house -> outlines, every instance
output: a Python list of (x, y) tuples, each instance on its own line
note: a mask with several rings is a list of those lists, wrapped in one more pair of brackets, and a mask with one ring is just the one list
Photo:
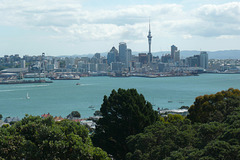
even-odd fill
[(91, 120), (83, 120), (79, 123), (82, 125), (86, 125), (90, 127), (92, 129), (96, 129), (96, 123)]
[(51, 117), (50, 113), (47, 114), (43, 113), (45, 114), (41, 115), (42, 118), (46, 118)]
[(76, 122), (80, 122), (84, 119), (71, 119)]
[(19, 121), (21, 120), (17, 117), (12, 117), (14, 118), (8, 117), (6, 118), (5, 118), (4, 122), (7, 123), (12, 124), (10, 123), (14, 123)]
[(61, 121), (65, 119), (60, 116), (59, 117), (55, 116), (54, 119), (56, 121)]

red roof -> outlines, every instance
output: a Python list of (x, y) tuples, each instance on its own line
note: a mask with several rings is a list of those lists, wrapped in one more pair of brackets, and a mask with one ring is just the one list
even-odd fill
[(79, 122), (80, 122), (84, 119), (75, 119), (72, 121)]
[(44, 114), (40, 116), (43, 118), (46, 118), (51, 116), (49, 112), (48, 114)]
[(54, 119), (56, 121), (60, 121), (65, 119), (60, 116), (59, 117), (55, 116)]

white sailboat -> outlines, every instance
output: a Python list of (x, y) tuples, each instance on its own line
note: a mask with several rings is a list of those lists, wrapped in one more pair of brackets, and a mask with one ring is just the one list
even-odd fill
[(28, 93), (27, 91), (26, 99), (30, 99), (30, 98), (28, 94)]

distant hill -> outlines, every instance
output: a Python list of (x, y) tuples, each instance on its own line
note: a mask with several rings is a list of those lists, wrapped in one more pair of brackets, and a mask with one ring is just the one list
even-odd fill
[[(221, 51), (207, 51), (208, 55), (209, 55), (209, 59), (240, 59), (240, 50), (223, 50)], [(191, 50), (184, 50), (179, 52), (181, 53), (180, 54), (181, 58), (184, 58), (199, 54), (200, 54), (201, 51)], [(163, 51), (161, 52), (154, 52), (153, 55), (155, 56), (157, 55), (161, 57), (163, 54), (170, 53), (170, 51)]]
[[(207, 51), (208, 55), (209, 55), (209, 59), (240, 59), (240, 50), (222, 50), (220, 51)], [(200, 54), (201, 51), (193, 50), (181, 50), (180, 53), (180, 57), (183, 58), (189, 57), (191, 56)], [(74, 54), (76, 55), (66, 56), (58, 56), (61, 57), (90, 57), (90, 58), (95, 54), (88, 54), (80, 55)], [(170, 51), (162, 51), (158, 52), (153, 52), (153, 56), (158, 56), (160, 57), (165, 54), (170, 53)], [(138, 55), (138, 53), (146, 53), (146, 51), (144, 52), (133, 52), (133, 55)], [(101, 56), (107, 56), (107, 52), (103, 52), (105, 53), (101, 53)]]

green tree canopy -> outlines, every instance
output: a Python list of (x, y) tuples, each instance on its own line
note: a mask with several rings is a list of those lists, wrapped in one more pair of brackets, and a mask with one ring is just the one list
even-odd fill
[(94, 116), (102, 116), (102, 113), (98, 110), (97, 109), (94, 113)]
[(72, 111), (71, 113), (72, 117), (80, 118), (81, 116), (79, 112), (77, 111)]
[(125, 155), (128, 151), (126, 143), (126, 138), (130, 135), (134, 135), (143, 131), (145, 127), (150, 125), (154, 123), (158, 118), (157, 112), (152, 109), (152, 105), (146, 101), (143, 95), (138, 93), (136, 89), (118, 89), (118, 91), (113, 90), (109, 97), (104, 96), (103, 103), (100, 110), (102, 114), (103, 118), (99, 119), (97, 123), (97, 127), (93, 138), (93, 142), (95, 145), (100, 147), (106, 151), (117, 159), (124, 159)]
[(78, 123), (68, 120), (64, 120), (59, 122), (55, 122), (52, 117), (41, 119), (43, 118), (31, 116), (27, 116), (21, 120), (10, 127), (4, 128), (0, 128), (0, 158), (9, 159), (33, 159), (37, 160), (46, 159), (75, 159), (87, 159), (100, 159), (109, 159), (106, 152), (103, 151), (99, 148), (93, 146), (89, 135), (88, 131), (85, 126), (82, 126)]
[(215, 121), (221, 122), (225, 120), (227, 116), (228, 115), (233, 111), (240, 106), (240, 90), (231, 88), (226, 91), (222, 91), (215, 94), (200, 96), (196, 98), (194, 104), (188, 109), (189, 113), (188, 118), (193, 122), (197, 122), (204, 123), (208, 122)]
[[(216, 93), (217, 94), (197, 98), (197, 99), (193, 106), (194, 110), (191, 110), (189, 119), (178, 115), (169, 115), (166, 117), (161, 117), (159, 121), (152, 125), (145, 128), (144, 132), (127, 137), (127, 143), (129, 151), (126, 155), (126, 158), (130, 160), (144, 160), (153, 159), (176, 160), (191, 160), (196, 159), (207, 160), (223, 159), (221, 160), (236, 159), (240, 159), (240, 109), (239, 105), (240, 101), (239, 96), (239, 90), (229, 89), (229, 90)], [(218, 112), (218, 115), (222, 115), (220, 118), (213, 114)], [(207, 121), (203, 121), (206, 117)], [(190, 118), (194, 123), (191, 123)], [(197, 122), (205, 122), (203, 123), (196, 123)]]

